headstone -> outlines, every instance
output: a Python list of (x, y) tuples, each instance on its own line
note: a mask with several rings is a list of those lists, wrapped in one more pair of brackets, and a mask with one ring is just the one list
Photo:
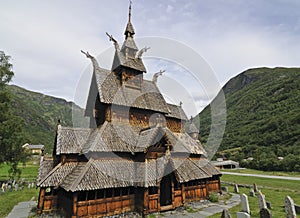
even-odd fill
[(300, 206), (296, 205), (293, 206), (295, 206), (295, 210), (296, 214), (300, 214)]
[(291, 197), (287, 196), (285, 199), (285, 204), (286, 218), (296, 218), (296, 213), (293, 199)]
[(250, 215), (248, 213), (244, 212), (237, 212), (236, 215), (237, 213), (237, 218), (250, 218)]
[(268, 211), (270, 210), (266, 208), (262, 208), (261, 210), (260, 208), (260, 218), (272, 218), (272, 215), (270, 211)]
[(248, 200), (248, 196), (245, 194), (241, 194), (240, 196), (241, 200), (242, 212), (246, 212), (246, 213), (250, 214), (250, 210)]
[(234, 191), (235, 193), (239, 193), (239, 189), (238, 184), (234, 184)]
[(228, 192), (228, 187), (224, 186), (222, 186), (221, 189), (222, 191), (227, 192)]
[(267, 208), (266, 204), (265, 197), (261, 192), (262, 191), (258, 191), (258, 195), (257, 193), (258, 199), (258, 205), (260, 210), (263, 208)]
[(258, 192), (257, 184), (255, 183), (254, 182), (253, 187), (254, 192)]
[(255, 193), (254, 189), (251, 188), (249, 192), (249, 194), (251, 197), (255, 197)]
[(222, 213), (221, 218), (231, 218), (231, 216), (228, 210), (226, 209), (224, 209)]
[(268, 202), (267, 200), (266, 205), (268, 209), (272, 209), (272, 207), (271, 202)]

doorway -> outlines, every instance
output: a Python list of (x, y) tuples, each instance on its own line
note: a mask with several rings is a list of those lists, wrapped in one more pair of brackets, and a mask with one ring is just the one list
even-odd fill
[(171, 180), (172, 182), (172, 178), (171, 174), (164, 176), (161, 181), (160, 186), (160, 204), (161, 206), (172, 205), (172, 185)]

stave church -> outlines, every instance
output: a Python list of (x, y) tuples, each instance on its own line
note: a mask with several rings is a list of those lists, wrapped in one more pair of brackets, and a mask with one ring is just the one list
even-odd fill
[(58, 124), (56, 134), (52, 158), (41, 156), (37, 185), (40, 189), (38, 203), (38, 215), (57, 214), (63, 217), (104, 217), (135, 212), (144, 215), (173, 209), (184, 206), (189, 202), (208, 198), (210, 192), (220, 192), (220, 179), (221, 173), (208, 161), (206, 152), (198, 139), (198, 130), (188, 119), (181, 105), (168, 104), (157, 87), (156, 81), (159, 74), (155, 74), (152, 81), (144, 79), (144, 75), (147, 71), (143, 61), (142, 55), (148, 48), (138, 49), (134, 39), (135, 31), (131, 21), (131, 4), (125, 33), (124, 43), (120, 44), (111, 35), (107, 34), (114, 45), (115, 52), (111, 69), (103, 69), (92, 55), (87, 52), (82, 51), (91, 62), (93, 67), (92, 76), (85, 114), (90, 120), (89, 128), (65, 127)]

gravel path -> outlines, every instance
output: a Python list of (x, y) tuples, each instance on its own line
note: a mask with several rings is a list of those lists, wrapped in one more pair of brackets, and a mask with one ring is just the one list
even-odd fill
[(19, 204), (15, 205), (13, 209), (6, 218), (27, 218), (30, 214), (30, 212), (32, 208), (37, 206), (37, 205), (36, 201), (28, 201), (26, 202), (20, 202)]

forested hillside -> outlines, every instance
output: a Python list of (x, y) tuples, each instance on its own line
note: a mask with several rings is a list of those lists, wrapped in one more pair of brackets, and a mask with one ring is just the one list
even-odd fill
[[(270, 170), (300, 171), (300, 68), (258, 68), (248, 70), (231, 79), (223, 88), (226, 100), (227, 112), (227, 122), (224, 137), (216, 157), (224, 157), (234, 159), (240, 161), (243, 166), (259, 169)], [(200, 122), (200, 133), (202, 142), (205, 144), (210, 130), (210, 106), (208, 106), (199, 114)], [(250, 157), (254, 160), (241, 161)], [(284, 160), (278, 160), (278, 157), (284, 157)]]
[[(17, 86), (12, 85), (8, 87), (12, 94), (13, 113), (18, 116), (23, 118), (25, 122), (25, 128), (26, 138), (24, 144), (27, 142), (34, 144), (44, 144), (46, 147), (46, 152), (51, 153), (55, 137), (55, 132), (57, 124), (58, 119), (60, 119), (63, 126), (72, 126), (72, 107), (74, 103), (65, 101), (66, 100), (49, 96), (43, 94), (30, 91), (24, 89)], [(83, 109), (75, 105), (74, 106), (75, 110), (76, 110), (81, 114), (83, 114)]]

